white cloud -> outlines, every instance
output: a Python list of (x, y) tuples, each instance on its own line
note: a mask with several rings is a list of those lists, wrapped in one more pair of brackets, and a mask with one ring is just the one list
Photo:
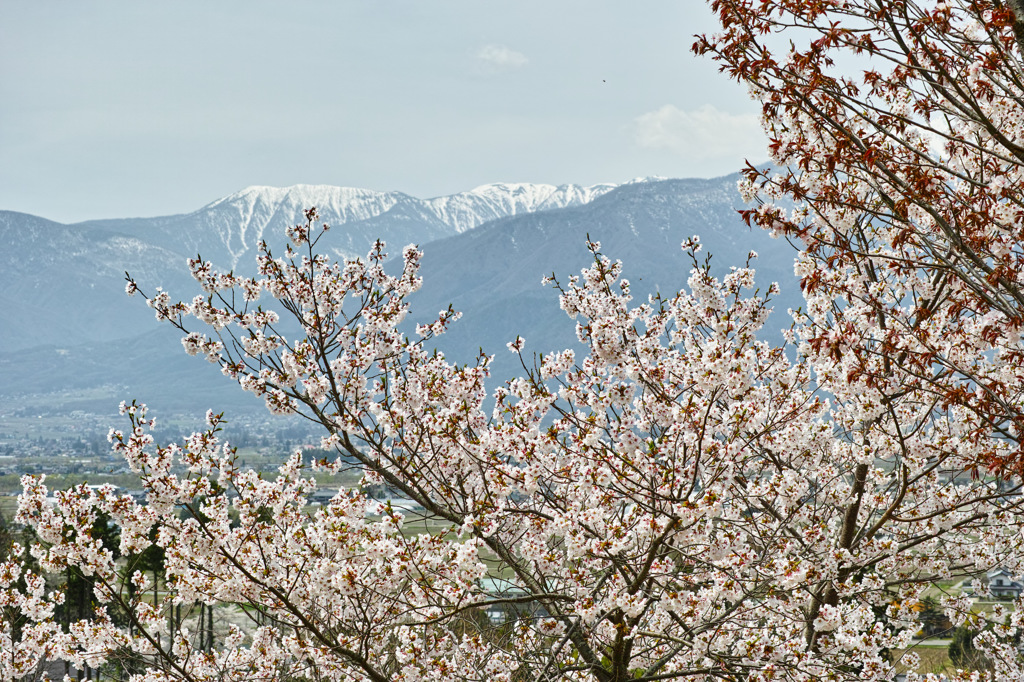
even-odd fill
[(684, 111), (672, 105), (666, 105), (637, 117), (634, 121), (634, 140), (638, 146), (650, 149), (665, 149), (689, 160), (698, 161), (715, 159), (748, 157), (756, 162), (767, 155), (767, 142), (757, 116), (753, 114), (732, 114), (720, 111), (711, 105), (706, 104), (694, 110)]
[(527, 64), (528, 59), (525, 55), (506, 46), (493, 44), (489, 44), (480, 48), (475, 55), (477, 59), (482, 65), (491, 70), (500, 70), (505, 71), (519, 68)]

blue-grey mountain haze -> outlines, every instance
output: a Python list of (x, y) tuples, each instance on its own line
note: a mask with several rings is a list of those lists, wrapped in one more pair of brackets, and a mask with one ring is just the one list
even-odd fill
[(789, 324), (783, 310), (801, 303), (792, 272), (792, 247), (743, 225), (735, 210), (741, 206), (735, 175), (709, 180), (644, 180), (616, 186), (493, 185), (431, 201), (400, 194), (327, 187), (247, 188), (190, 213), (147, 219), (117, 219), (65, 225), (27, 214), (0, 211), (0, 240), (20, 247), (0, 253), (0, 393), (9, 396), (107, 387), (100, 403), (136, 397), (162, 408), (200, 413), (211, 407), (253, 407), (255, 403), (205, 361), (184, 355), (176, 329), (157, 323), (142, 299), (124, 296), (123, 272), (128, 269), (148, 294), (160, 285), (182, 300), (190, 300), (199, 290), (187, 273), (186, 259), (197, 252), (221, 267), (251, 272), (260, 238), (282, 247), (284, 226), (300, 221), (303, 207), (322, 206), (324, 220), (334, 225), (321, 245), (338, 257), (365, 253), (375, 238), (384, 237), (394, 255), (408, 242), (422, 245), (424, 288), (411, 297), (412, 321), (425, 321), (452, 302), (465, 315), (438, 344), (452, 359), (470, 363), (480, 348), (496, 355), (494, 385), (517, 372), (518, 360), (504, 348), (519, 333), (527, 339), (527, 351), (544, 353), (575, 345), (574, 324), (558, 308), (557, 291), (540, 286), (542, 276), (553, 273), (564, 279), (590, 264), (584, 237), (601, 241), (605, 254), (623, 261), (637, 301), (656, 291), (669, 295), (684, 285), (690, 266), (679, 246), (684, 239), (699, 233), (719, 275), (744, 261), (750, 249), (758, 251), (759, 286), (778, 280), (783, 289), (766, 337), (778, 340), (778, 329)]

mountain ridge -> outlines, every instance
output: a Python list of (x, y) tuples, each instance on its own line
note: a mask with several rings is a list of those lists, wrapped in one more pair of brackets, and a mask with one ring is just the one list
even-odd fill
[[(698, 233), (720, 274), (743, 262), (750, 248), (760, 251), (758, 283), (764, 290), (773, 279), (783, 284), (782, 311), (794, 289), (791, 246), (745, 227), (735, 211), (742, 206), (734, 175), (711, 179), (641, 179), (611, 187), (593, 186), (588, 193), (565, 186), (496, 183), (465, 192), (481, 200), (478, 218), (488, 210), (510, 213), (460, 232), (440, 220), (425, 200), (381, 199), (385, 193), (350, 188), (350, 193), (374, 203), (348, 223), (334, 224), (321, 245), (330, 256), (365, 255), (365, 246), (383, 235), (393, 255), (411, 241), (421, 244), (423, 288), (411, 296), (411, 322), (424, 322), (451, 303), (465, 315), (437, 345), (456, 362), (471, 362), (480, 347), (497, 355), (493, 369), (496, 383), (518, 371), (518, 359), (502, 350), (519, 333), (527, 339), (527, 352), (543, 352), (575, 345), (574, 326), (559, 309), (557, 293), (540, 285), (542, 275), (570, 276), (591, 263), (585, 238), (601, 241), (604, 254), (622, 260), (638, 303), (653, 292), (673, 293), (684, 285), (690, 265), (679, 243)], [(147, 294), (162, 286), (173, 298), (189, 300), (200, 291), (184, 264), (198, 252), (222, 269), (236, 257), (252, 268), (257, 231), (243, 230), (244, 212), (259, 213), (261, 228), (278, 254), (285, 224), (294, 224), (284, 188), (262, 189), (257, 185), (241, 200), (234, 194), (217, 201), (211, 211), (143, 219), (121, 219), (65, 225), (32, 215), (0, 211), (0, 238), (19, 247), (0, 253), (0, 392), (7, 395), (60, 390), (70, 373), (80, 374), (74, 385), (99, 380), (131, 388), (130, 397), (157, 396), (181, 409), (196, 404), (205, 410), (215, 387), (218, 397), (233, 395), (229, 382), (204, 363), (182, 356), (178, 332), (157, 322), (142, 300), (125, 297), (122, 271), (129, 270)], [(197, 216), (220, 219), (236, 240), (231, 242)], [(291, 192), (294, 203), (315, 197), (304, 190)], [(568, 205), (551, 208), (548, 196)], [(399, 267), (396, 257), (387, 267)]]
[(332, 235), (325, 245), (337, 258), (364, 256), (378, 237), (384, 235), (390, 242), (422, 243), (464, 232), (491, 220), (520, 213), (547, 210), (586, 203), (618, 186), (610, 183), (588, 186), (566, 184), (557, 186), (539, 183), (492, 183), (451, 195), (422, 199), (401, 192), (326, 185), (295, 185), (284, 187), (253, 185), (213, 201), (192, 212), (168, 216), (91, 220), (71, 225), (83, 229), (104, 229), (116, 231), (146, 231), (154, 243), (190, 256), (201, 253), (222, 268), (233, 269), (245, 265), (246, 256), (253, 254), (261, 241), (266, 240), (274, 246), (283, 246), (283, 229), (304, 220), (304, 210), (316, 206), (322, 222), (345, 229)]

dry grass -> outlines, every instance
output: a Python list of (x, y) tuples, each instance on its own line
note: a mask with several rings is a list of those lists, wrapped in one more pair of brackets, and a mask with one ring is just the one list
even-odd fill
[(914, 671), (922, 674), (926, 673), (947, 674), (955, 672), (956, 668), (949, 659), (947, 646), (923, 646), (919, 645), (906, 650), (897, 650), (893, 652), (893, 660), (897, 662), (897, 672), (911, 672), (911, 668), (900, 664), (901, 656), (912, 651), (919, 657), (919, 663)]

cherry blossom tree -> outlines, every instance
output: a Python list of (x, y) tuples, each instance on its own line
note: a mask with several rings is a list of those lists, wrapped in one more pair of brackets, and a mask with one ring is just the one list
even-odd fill
[[(92, 578), (105, 610), (64, 630), (52, 622), (52, 596), (36, 573), (17, 588), (20, 563), (5, 563), (4, 599), (27, 621), (4, 673), (16, 678), (44, 658), (65, 658), (79, 668), (129, 659), (145, 680), (340, 679), (376, 680), (472, 679), (857, 679), (890, 677), (896, 663), (913, 668), (913, 656), (893, 657), (910, 646), (925, 588), (1020, 558), (1019, 498), (975, 471), (979, 456), (1012, 452), (1013, 444), (996, 432), (980, 438), (972, 413), (909, 393), (883, 406), (868, 379), (839, 385), (833, 360), (804, 347), (799, 359), (756, 339), (769, 311), (769, 297), (752, 296), (753, 270), (738, 267), (719, 282), (696, 260), (697, 239), (684, 245), (694, 256), (687, 291), (634, 306), (620, 267), (591, 244), (595, 264), (556, 288), (589, 353), (578, 362), (571, 350), (540, 358), (533, 371), (496, 389), (494, 408), (484, 411), (488, 357), (457, 367), (424, 346), (458, 316), (446, 310), (410, 338), (399, 331), (418, 283), (416, 249), (406, 249), (402, 273), (387, 275), (381, 245), (365, 259), (334, 264), (318, 253), (314, 211), (305, 224), (290, 231), (296, 247), (277, 260), (264, 250), (257, 278), (243, 278), (191, 262), (206, 295), (178, 304), (162, 291), (147, 299), (158, 316), (183, 330), (186, 351), (204, 355), (275, 412), (301, 414), (324, 427), (323, 447), (336, 452), (316, 465), (330, 471), (356, 461), (367, 484), (383, 482), (445, 524), (437, 533), (403, 532), (404, 516), (393, 506), (346, 489), (312, 514), (305, 512), (315, 483), (297, 452), (271, 481), (238, 467), (234, 451), (217, 436), (223, 416), (208, 414), (209, 428), (181, 444), (157, 445), (149, 435), (155, 421), (141, 404), (123, 406), (129, 429), (112, 431), (110, 440), (144, 482), (146, 502), (85, 486), (58, 493), (53, 504), (42, 479), (26, 478), (18, 518), (36, 529), (41, 542), (26, 549), (46, 573), (73, 565)], [(126, 572), (92, 532), (100, 513), (119, 524), (121, 555), (162, 548), (167, 579), (162, 599), (150, 599), (146, 572)], [(252, 620), (209, 647), (187, 618), (168, 619), (172, 609), (202, 604), (237, 609)], [(1013, 634), (1018, 612), (1004, 613), (1003, 629), (977, 637), (1003, 671), (1018, 670), (1016, 652), (998, 637)], [(303, 326), (301, 339), (286, 339), (279, 315), (256, 303), (267, 295)], [(969, 599), (949, 594), (942, 606), (957, 624), (972, 618)], [(496, 626), (480, 618), (482, 608), (509, 606), (521, 616)], [(211, 336), (192, 329), (193, 322), (209, 324)]]
[[(808, 299), (801, 331), (808, 353), (834, 359), (840, 384), (871, 387), (883, 403), (907, 393), (933, 396), (939, 408), (966, 411), (979, 439), (996, 432), (1015, 447), (979, 454), (977, 466), (993, 471), (1021, 473), (1024, 455), (1020, 448), (1022, 386), (1020, 332), (1024, 319), (1024, 62), (1024, 16), (1018, 3), (993, 1), (879, 2), (868, 0), (716, 0), (710, 3), (724, 28), (719, 35), (698, 37), (694, 50), (712, 56), (729, 75), (745, 84), (761, 105), (774, 169), (747, 168), (745, 194), (760, 205), (745, 212), (746, 220), (794, 240), (803, 252), (798, 269)], [(780, 197), (795, 203), (789, 210), (779, 205)]]
[[(143, 481), (147, 502), (84, 486), (50, 496), (43, 479), (26, 477), (18, 515), (41, 539), (1, 565), (0, 674), (17, 680), (52, 658), (95, 669), (129, 660), (138, 680), (857, 680), (917, 676), (913, 642), (923, 605), (937, 603), (953, 625), (970, 627), (988, 670), (959, 672), (958, 679), (1023, 679), (1024, 662), (1015, 645), (1024, 612), (1021, 602), (977, 610), (956, 583), (997, 567), (1024, 574), (1020, 428), (1022, 387), (1021, 106), (1020, 26), (1011, 7), (984, 2), (878, 3), (861, 0), (714, 0), (723, 32), (696, 42), (760, 100), (775, 169), (749, 168), (742, 189), (755, 206), (744, 217), (793, 241), (805, 299), (783, 349), (759, 340), (776, 287), (757, 295), (751, 261), (720, 279), (712, 277), (696, 238), (683, 245), (693, 263), (686, 289), (675, 295), (634, 302), (621, 267), (592, 243), (593, 265), (555, 287), (587, 353), (563, 352), (529, 360), (522, 338), (509, 340), (527, 371), (487, 393), (490, 357), (455, 365), (429, 347), (459, 316), (449, 308), (406, 333), (420, 253), (407, 247), (401, 272), (389, 275), (380, 243), (365, 259), (334, 263), (322, 254), (315, 210), (289, 233), (293, 245), (279, 258), (262, 249), (256, 278), (224, 273), (196, 258), (190, 268), (205, 293), (181, 304), (160, 290), (146, 299), (158, 317), (181, 330), (186, 352), (205, 357), (275, 413), (300, 415), (323, 428), (324, 459), (309, 464), (296, 452), (272, 480), (243, 469), (219, 431), (225, 417), (209, 412), (207, 429), (178, 444), (156, 444), (153, 418), (141, 404), (123, 405), (127, 428), (111, 432), (111, 443)], [(41, 576), (70, 566), (91, 577), (104, 610), (62, 629), (52, 616), (62, 594), (48, 590)], [(91, 531), (101, 514), (118, 525), (121, 556), (161, 549), (167, 584), (154, 598), (146, 571), (130, 570)], [(334, 471), (358, 466), (364, 483), (309, 512), (314, 469)], [(211, 643), (187, 614), (201, 605), (239, 614), (242, 623)], [(379, 484), (422, 507), (439, 530), (412, 529), (398, 505), (372, 499), (363, 490)], [(482, 614), (500, 606), (514, 617), (498, 624)]]

